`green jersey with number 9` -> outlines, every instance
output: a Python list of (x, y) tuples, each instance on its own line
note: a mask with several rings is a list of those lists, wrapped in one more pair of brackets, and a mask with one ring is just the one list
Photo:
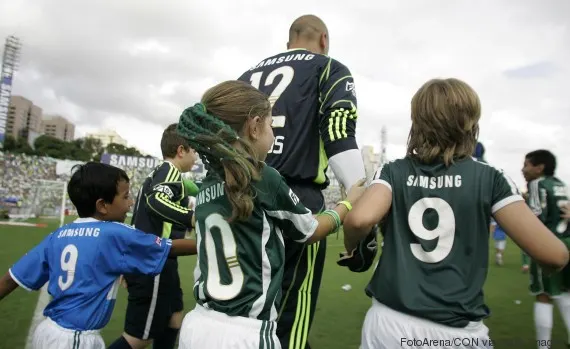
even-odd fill
[(377, 171), (370, 185), (385, 185), (393, 191), (391, 210), (381, 223), (381, 229), (384, 234), (384, 244), (379, 263), (365, 292), (383, 304), (397, 311), (452, 327), (465, 327), (471, 321), (478, 321), (489, 316), (489, 308), (484, 304), (483, 287), (488, 270), (489, 227), (492, 214), (511, 203), (524, 200), (513, 181), (500, 170), (471, 158), (456, 161), (448, 168), (443, 163), (423, 164), (412, 158), (406, 157), (386, 164)]
[(269, 166), (264, 165), (261, 181), (252, 183), (255, 192), (253, 212), (247, 221), (236, 221), (229, 223), (225, 217), (230, 217), (232, 210), (230, 203), (225, 193), (223, 181), (214, 175), (207, 176), (203, 182), (196, 199), (195, 209), (198, 259), (195, 271), (194, 296), (200, 306), (233, 316), (239, 316), (268, 321), (276, 321), (281, 297), (281, 287), (285, 257), (283, 234), (300, 243), (306, 242), (316, 230), (318, 223), (310, 211), (305, 208), (277, 171)]

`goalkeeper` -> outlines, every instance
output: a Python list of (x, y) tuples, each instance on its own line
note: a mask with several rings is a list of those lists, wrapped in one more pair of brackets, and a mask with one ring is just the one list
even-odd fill
[[(330, 166), (338, 181), (346, 188), (350, 188), (360, 179), (365, 177), (364, 165), (356, 140), (357, 101), (352, 74), (345, 65), (328, 56), (329, 46), (328, 28), (321, 19), (313, 15), (304, 15), (294, 21), (289, 29), (288, 51), (278, 53), (263, 60), (253, 68), (243, 73), (238, 80), (250, 83), (268, 95), (273, 103), (272, 116), (275, 139), (265, 162), (277, 170), (284, 177), (287, 184), (298, 196), (303, 205), (315, 213), (321, 212), (326, 205), (322, 192), (329, 184), (325, 169)], [(280, 310), (277, 331), (282, 348), (306, 349), (310, 347), (307, 341), (315, 311), (324, 266), (326, 250), (326, 239), (307, 246), (286, 238), (284, 242), (286, 256), (282, 290), (284, 299)], [(354, 258), (342, 260), (343, 265), (362, 270), (362, 263), (353, 264)]]
[[(181, 173), (189, 172), (197, 159), (197, 154), (176, 131), (177, 122), (168, 126), (162, 135), (161, 150), (165, 161), (151, 172), (144, 182), (136, 202), (131, 223), (138, 229), (163, 238), (180, 239), (184, 238), (186, 231), (192, 229), (193, 211), (188, 208), (189, 200), (187, 195), (196, 195), (198, 189), (192, 182), (182, 179)], [(173, 349), (176, 341), (183, 317), (183, 294), (180, 284), (177, 259), (169, 257), (161, 274), (154, 277), (139, 275), (125, 275), (129, 295), (123, 335), (112, 344), (109, 349), (131, 348), (142, 349), (153, 343), (153, 348), (164, 349)]]

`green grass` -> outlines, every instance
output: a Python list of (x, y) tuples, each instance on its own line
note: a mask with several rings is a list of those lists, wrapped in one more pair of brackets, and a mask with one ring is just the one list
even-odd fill
[[(329, 239), (329, 247), (317, 310), (310, 336), (311, 347), (318, 349), (355, 349), (359, 347), (361, 326), (366, 312), (371, 304), (370, 299), (365, 296), (363, 290), (371, 275), (371, 271), (361, 274), (354, 274), (336, 265), (336, 259), (341, 249), (341, 241), (332, 235)], [(485, 322), (490, 329), (491, 336), (497, 349), (505, 348), (532, 349), (536, 348), (534, 336), (533, 313), (533, 298), (527, 293), (528, 275), (520, 273), (520, 250), (513, 243), (508, 241), (504, 267), (497, 267), (491, 259), (485, 291), (487, 303), (493, 313)], [(37, 299), (38, 293), (18, 289), (0, 303), (0, 348), (23, 348)], [(50, 222), (50, 226), (46, 229), (18, 227), (0, 226), (0, 270), (5, 270), (29, 249), (37, 243), (52, 229), (56, 228), (56, 222)], [(105, 341), (108, 345), (122, 332), (126, 302), (126, 291), (121, 288), (114, 313), (110, 322), (102, 332)], [(180, 257), (180, 272), (185, 293), (185, 311), (193, 308), (194, 302), (191, 290), (193, 279), (192, 273), (195, 262), (195, 257)], [(565, 348), (566, 333), (561, 319), (556, 309), (552, 336), (554, 348)], [(345, 292), (340, 287), (345, 284), (352, 284), (352, 291)], [(521, 304), (517, 305), (514, 300), (520, 300)], [(492, 259), (495, 253), (490, 253)]]

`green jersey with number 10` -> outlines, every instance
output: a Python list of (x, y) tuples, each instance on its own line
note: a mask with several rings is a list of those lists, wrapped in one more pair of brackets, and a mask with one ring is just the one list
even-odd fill
[(489, 315), (489, 310), (484, 302), (483, 287), (488, 270), (489, 227), (492, 214), (514, 202), (523, 200), (515, 184), (503, 172), (488, 165), (469, 158), (457, 161), (448, 168), (442, 163), (425, 165), (412, 158), (408, 157), (385, 164), (377, 171), (371, 185), (385, 185), (393, 192), (391, 210), (380, 225), (384, 236), (384, 245), (378, 266), (366, 290), (367, 294), (387, 306), (397, 311), (453, 327), (464, 327), (471, 321), (479, 321)]
[(275, 322), (281, 298), (281, 285), (284, 268), (284, 247), (283, 234), (302, 244), (313, 235), (318, 224), (311, 211), (304, 207), (276, 170), (264, 165), (261, 181), (252, 184), (256, 194), (254, 200), (254, 210), (248, 220), (229, 223), (225, 218), (231, 216), (231, 205), (225, 194), (223, 181), (214, 176), (206, 177), (197, 196), (195, 214), (198, 251), (198, 259), (195, 271), (194, 295), (198, 303), (206, 308), (221, 312), (231, 316), (239, 316)]

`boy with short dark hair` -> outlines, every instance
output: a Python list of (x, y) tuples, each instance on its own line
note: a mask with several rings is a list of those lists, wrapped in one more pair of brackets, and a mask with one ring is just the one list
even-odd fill
[[(193, 210), (188, 208), (189, 183), (185, 183), (181, 174), (190, 171), (197, 159), (197, 154), (176, 131), (177, 122), (168, 126), (163, 133), (161, 141), (161, 151), (165, 161), (151, 172), (143, 184), (138, 196), (132, 220), (134, 227), (148, 233), (159, 237), (176, 239), (184, 237), (186, 231), (192, 229)], [(138, 275), (125, 275), (129, 295), (123, 334), (108, 349), (142, 349), (153, 343), (153, 348), (164, 349), (173, 349), (176, 341), (183, 317), (183, 297), (176, 258), (169, 258), (161, 274), (156, 276)]]
[[(570, 250), (570, 229), (568, 229), (568, 220), (560, 216), (564, 214), (562, 209), (568, 202), (567, 189), (566, 184), (555, 176), (556, 164), (556, 157), (549, 150), (539, 149), (526, 154), (522, 172), (528, 184), (528, 204), (532, 210), (548, 229), (558, 237)], [(570, 345), (570, 295), (569, 291), (570, 281), (570, 267), (566, 267), (561, 272), (550, 275), (544, 273), (539, 265), (531, 258), (530, 269), (531, 281), (530, 288), (531, 294), (536, 295), (536, 302), (534, 306), (534, 320), (538, 342), (546, 343), (550, 341), (553, 322), (553, 310), (552, 299), (557, 304), (565, 324), (569, 338), (568, 342)]]
[(32, 348), (37, 349), (68, 349), (77, 348), (80, 342), (83, 348), (105, 349), (105, 345), (98, 331), (108, 323), (112, 313), (119, 284), (119, 276), (124, 273), (139, 273), (156, 276), (163, 269), (168, 256), (196, 254), (196, 243), (192, 240), (171, 240), (151, 236), (122, 223), (133, 203), (129, 195), (129, 178), (123, 170), (106, 164), (91, 162), (76, 167), (67, 187), (69, 197), (76, 208), (79, 216), (74, 222), (61, 227), (50, 234), (12, 266), (0, 280), (0, 300), (19, 286), (27, 290), (38, 290), (49, 280), (48, 292), (53, 298), (44, 311), (45, 318), (34, 331)]

